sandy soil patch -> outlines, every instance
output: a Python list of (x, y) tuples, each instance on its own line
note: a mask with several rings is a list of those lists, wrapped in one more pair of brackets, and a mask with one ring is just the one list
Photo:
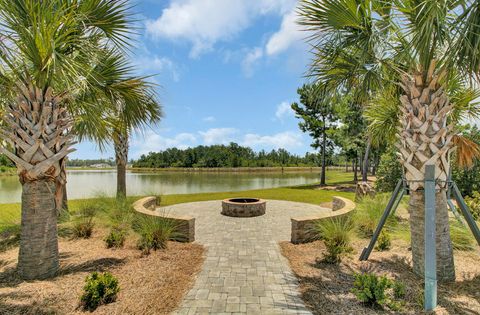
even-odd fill
[(23, 282), (16, 276), (15, 269), (18, 249), (13, 249), (6, 252), (0, 253), (0, 314), (90, 314), (78, 308), (79, 301), (86, 276), (93, 271), (108, 271), (118, 277), (121, 289), (116, 302), (99, 307), (93, 314), (167, 314), (173, 311), (180, 303), (184, 295), (193, 284), (196, 273), (200, 270), (204, 259), (204, 249), (201, 245), (170, 242), (167, 250), (153, 252), (149, 256), (141, 257), (140, 251), (136, 249), (134, 240), (127, 241), (124, 249), (111, 250), (105, 248), (102, 233), (98, 232), (89, 240), (60, 240), (61, 269), (59, 275), (53, 279), (43, 281)]

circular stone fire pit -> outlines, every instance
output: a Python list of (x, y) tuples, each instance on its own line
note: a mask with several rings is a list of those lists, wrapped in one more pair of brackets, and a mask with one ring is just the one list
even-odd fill
[(222, 201), (222, 210), (221, 214), (228, 216), (235, 217), (252, 217), (264, 215), (266, 210), (266, 201), (261, 199), (253, 198), (232, 198), (230, 199), (226, 199)]

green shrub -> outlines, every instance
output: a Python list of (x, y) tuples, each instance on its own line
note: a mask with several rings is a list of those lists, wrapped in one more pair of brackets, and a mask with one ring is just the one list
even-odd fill
[(390, 249), (391, 247), (391, 237), (389, 233), (384, 230), (383, 229), (379, 236), (377, 241), (376, 250), (381, 251), (385, 251)]
[[(388, 203), (390, 197), (386, 194), (378, 194), (373, 198), (364, 198), (361, 202), (357, 204), (356, 209), (354, 213), (355, 218), (354, 218), (358, 233), (361, 237), (368, 238), (372, 237), (375, 230), (383, 214)], [(397, 220), (395, 216), (391, 215), (387, 220), (385, 228), (390, 229), (396, 226)]]
[(138, 215), (133, 222), (133, 230), (139, 234), (140, 238), (138, 243), (138, 247), (142, 252), (144, 254), (149, 254), (150, 250), (165, 249), (167, 246), (167, 241), (182, 237), (177, 231), (177, 225), (174, 220), (162, 217), (158, 217), (143, 215)]
[(466, 198), (465, 196), (465, 201), (471, 213), (475, 220), (479, 220), (480, 218), (480, 192), (476, 192), (478, 191), (474, 192), (473, 191), (472, 197), (467, 196)]
[(396, 148), (391, 147), (387, 149), (387, 152), (382, 155), (381, 158), (376, 175), (377, 179), (375, 183), (375, 190), (378, 192), (390, 192), (394, 190), (398, 180), (402, 178), (402, 168), (396, 155)]
[(450, 221), (450, 234), (453, 248), (457, 250), (466, 251), (471, 251), (475, 249), (475, 241), (469, 229), (462, 225), (456, 221)]
[(395, 299), (403, 299), (406, 295), (406, 287), (404, 283), (399, 281), (394, 281), (393, 284), (393, 294)]
[(111, 274), (107, 272), (101, 274), (94, 272), (85, 278), (85, 285), (83, 289), (84, 293), (81, 297), (81, 304), (85, 310), (93, 311), (99, 306), (103, 304), (107, 304), (115, 301), (118, 293), (120, 289), (117, 279)]
[(363, 274), (356, 274), (354, 284), (352, 291), (356, 296), (358, 300), (372, 307), (382, 307), (386, 306), (393, 310), (399, 310), (401, 306), (400, 302), (395, 299), (404, 299), (406, 292), (405, 286), (403, 283), (389, 279), (384, 276), (380, 276), (370, 273), (365, 273)]
[(350, 216), (344, 216), (346, 217), (331, 218), (318, 221), (316, 225), (316, 229), (319, 236), (323, 240), (327, 250), (327, 252), (324, 257), (324, 261), (328, 263), (339, 263), (344, 254), (352, 251), (351, 242), (352, 233), (354, 229), (354, 225)]
[(126, 239), (127, 232), (123, 228), (119, 227), (117, 228), (112, 228), (107, 236), (104, 240), (107, 248), (122, 248)]

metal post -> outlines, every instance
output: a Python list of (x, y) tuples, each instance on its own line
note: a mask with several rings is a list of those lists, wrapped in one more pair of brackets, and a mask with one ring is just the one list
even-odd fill
[(453, 182), (451, 179), (451, 169), (450, 167), (447, 185), (447, 204), (450, 209), (456, 218), (458, 222), (462, 224), (463, 225), (465, 225), (464, 220), (463, 222), (462, 218), (456, 209), (456, 208), (451, 199), (452, 195), (452, 190)]
[(395, 214), (399, 204), (400, 204), (400, 203), (402, 199), (405, 194), (405, 189), (403, 186), (400, 193), (400, 196), (397, 198), (390, 215), (394, 216), (393, 215)]
[(391, 211), (395, 201), (397, 198), (401, 188), (402, 188), (402, 180), (399, 180), (395, 189), (379, 222), (368, 246), (364, 248), (360, 256), (360, 261), (368, 260), (370, 254), (373, 249), (377, 239)]
[(456, 209), (456, 208), (451, 199), (447, 196), (447, 204), (450, 209), (459, 223), (462, 223), (460, 224), (465, 225), (464, 220), (463, 222), (462, 218)]
[(424, 235), (425, 265), (424, 264), (425, 272), (425, 284), (424, 305), (425, 311), (432, 311), (437, 305), (437, 285), (436, 262), (436, 212), (436, 198), (435, 165), (426, 165), (425, 174), (425, 231)]
[(456, 184), (454, 182), (453, 184), (453, 192), (459, 206), (465, 219), (476, 239), (478, 244), (480, 245), (480, 231), (472, 215), (468, 209), (468, 207), (465, 202)]

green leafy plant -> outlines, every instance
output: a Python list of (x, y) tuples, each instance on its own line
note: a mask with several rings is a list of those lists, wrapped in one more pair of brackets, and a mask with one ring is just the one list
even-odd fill
[(144, 254), (148, 255), (151, 250), (165, 249), (167, 246), (167, 241), (183, 237), (177, 230), (177, 225), (175, 221), (171, 219), (163, 217), (158, 217), (143, 215), (138, 215), (133, 222), (133, 230), (139, 234), (140, 238), (138, 242), (138, 247), (142, 252)]
[(385, 276), (380, 276), (370, 273), (365, 273), (361, 274), (355, 274), (354, 286), (351, 292), (356, 295), (357, 299), (371, 307), (382, 307), (386, 306), (393, 310), (399, 310), (401, 307), (401, 303), (395, 300), (404, 298), (406, 293), (405, 285), (403, 283), (389, 279)]
[(117, 278), (111, 274), (107, 272), (100, 274), (98, 272), (94, 272), (85, 278), (85, 285), (83, 289), (84, 293), (81, 297), (81, 304), (85, 310), (93, 311), (99, 306), (103, 304), (107, 304), (115, 301), (118, 293), (120, 289)]
[(387, 231), (383, 230), (382, 231), (379, 236), (377, 242), (375, 249), (379, 251), (385, 251), (390, 249), (391, 247), (391, 237), (389, 233)]
[(450, 234), (453, 248), (457, 250), (464, 251), (471, 251), (475, 249), (475, 242), (473, 237), (471, 233), (467, 228), (456, 221), (451, 221), (450, 226)]
[(107, 236), (104, 240), (107, 248), (122, 248), (124, 245), (126, 238), (127, 233), (125, 229), (120, 227), (116, 227), (118, 228), (112, 228)]
[[(376, 227), (382, 216), (384, 212), (389, 200), (389, 196), (385, 194), (378, 194), (373, 198), (363, 198), (361, 202), (358, 203), (356, 209), (354, 213), (355, 218), (354, 218), (358, 233), (361, 237), (368, 238), (372, 237)], [(391, 215), (387, 220), (385, 228), (390, 229), (395, 227), (397, 223), (397, 219)]]
[(399, 281), (394, 281), (393, 284), (393, 292), (394, 298), (398, 299), (402, 299), (405, 297), (406, 293), (406, 287), (404, 283)]
[(381, 157), (380, 161), (376, 175), (377, 179), (375, 183), (375, 188), (377, 192), (390, 192), (394, 190), (397, 184), (398, 180), (402, 178), (402, 167), (400, 163), (396, 154), (397, 149), (393, 147), (389, 147), (385, 153)]
[(352, 251), (351, 242), (352, 233), (354, 229), (354, 225), (350, 215), (345, 217), (333, 218), (318, 221), (316, 225), (316, 229), (319, 236), (323, 240), (327, 250), (327, 252), (324, 257), (324, 261), (328, 263), (339, 263), (343, 255)]
[(480, 219), (480, 192), (474, 191), (471, 197), (467, 196), (465, 199), (465, 201), (471, 213), (475, 220), (476, 220)]

